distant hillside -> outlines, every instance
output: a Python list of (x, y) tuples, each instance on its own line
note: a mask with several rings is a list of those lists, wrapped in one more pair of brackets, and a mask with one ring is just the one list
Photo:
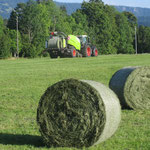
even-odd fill
[(115, 7), (119, 12), (126, 11), (133, 13), (136, 17), (143, 16), (150, 16), (150, 8), (146, 8), (134, 7), (120, 6), (115, 6)]
[[(118, 6), (114, 6), (119, 12), (126, 11), (132, 12), (138, 19), (138, 23), (139, 25), (150, 26), (150, 8), (144, 8), (134, 7)], [(4, 18), (8, 19), (13, 8), (15, 8), (17, 5), (17, 3), (24, 3), (28, 1), (29, 0), (0, 0), (0, 15)], [(63, 3), (55, 2), (57, 6), (65, 6), (67, 10), (67, 13), (70, 15), (78, 9), (82, 8), (80, 3)]]
[[(114, 6), (119, 12), (128, 11), (128, 12), (132, 12), (136, 17), (143, 16), (150, 16), (150, 8), (145, 8), (135, 7), (121, 6)], [(81, 4), (79, 3), (59, 3), (57, 2), (55, 3), (59, 6), (65, 6), (67, 10), (68, 14), (71, 14), (76, 11), (76, 10), (81, 8)]]
[(139, 16), (138, 19), (138, 25), (140, 25), (149, 26), (150, 28), (150, 16)]
[(57, 6), (65, 6), (68, 14), (70, 15), (78, 9), (82, 8), (81, 7), (81, 4), (79, 3), (63, 3), (55, 2)]
[[(138, 19), (138, 23), (139, 25), (150, 26), (150, 8), (145, 8), (135, 7), (119, 6), (113, 6), (120, 12), (127, 11), (133, 13)], [(75, 3), (60, 3), (56, 2), (57, 5), (60, 6), (65, 6), (67, 10), (67, 12), (69, 15), (76, 11), (76, 10), (81, 8), (81, 4), (77, 3), (73, 4)]]
[[(150, 8), (145, 8), (135, 7), (119, 6), (113, 6), (120, 12), (127, 11), (133, 13), (138, 19), (138, 23), (139, 25), (150, 26)], [(67, 12), (69, 15), (76, 11), (76, 10), (81, 8), (81, 4), (77, 3), (73, 4), (75, 3), (60, 3), (56, 2), (57, 5), (60, 6), (65, 6), (67, 10)]]
[(133, 13), (138, 19), (138, 25), (150, 26), (150, 8), (146, 8), (134, 7), (118, 6), (115, 6), (115, 7), (119, 12), (126, 11)]
[(0, 0), (0, 15), (4, 18), (8, 19), (13, 8), (15, 8), (17, 5), (17, 3), (25, 3), (29, 0)]

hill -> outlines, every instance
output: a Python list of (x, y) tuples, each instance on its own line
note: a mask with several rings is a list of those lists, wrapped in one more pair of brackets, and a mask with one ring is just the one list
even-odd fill
[(12, 0), (0, 0), (0, 14), (3, 18), (8, 19), (13, 8), (15, 8), (17, 5), (17, 3), (25, 3), (29, 0), (14, 0), (16, 1)]
[(55, 2), (57, 6), (65, 6), (68, 14), (70, 15), (78, 9), (82, 8), (81, 7), (81, 3), (63, 3)]
[[(135, 7), (119, 6), (113, 6), (120, 12), (127, 11), (133, 13), (138, 19), (138, 23), (139, 25), (150, 26), (150, 8), (145, 8)], [(81, 4), (79, 3), (60, 3), (56, 2), (57, 5), (60, 6), (65, 6), (67, 10), (67, 12), (69, 15), (76, 11), (76, 10), (81, 8)]]
[[(133, 13), (138, 19), (138, 23), (139, 25), (150, 26), (150, 8), (131, 7), (123, 6), (114, 6), (119, 12), (128, 11)], [(26, 3), (28, 0), (0, 0), (0, 14), (3, 18), (8, 19), (13, 8), (15, 8), (17, 5), (17, 3)], [(70, 15), (78, 9), (82, 8), (80, 3), (63, 3), (55, 2), (57, 6), (65, 6), (67, 10), (67, 13)]]
[(150, 26), (150, 8), (146, 8), (134, 7), (120, 6), (115, 6), (115, 7), (119, 12), (126, 11), (133, 13), (138, 19), (138, 25)]

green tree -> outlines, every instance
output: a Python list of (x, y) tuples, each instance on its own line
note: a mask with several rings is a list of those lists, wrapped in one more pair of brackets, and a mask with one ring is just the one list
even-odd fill
[(63, 5), (64, 6), (60, 6), (60, 10), (64, 13), (67, 14), (67, 10), (65, 6)]
[(79, 8), (77, 11), (72, 14), (72, 16), (75, 20), (76, 23), (73, 30), (73, 33), (80, 35), (83, 35), (88, 33), (89, 32), (88, 28), (89, 30), (88, 25), (88, 23), (86, 15), (83, 13), (82, 12)]
[(3, 33), (4, 25), (2, 17), (0, 15), (0, 37), (2, 37)]
[(8, 21), (7, 27), (10, 29), (16, 29), (16, 16), (17, 16), (15, 11), (13, 10), (10, 15), (10, 17)]
[(66, 16), (62, 17), (63, 16), (59, 17), (59, 18), (55, 27), (55, 31), (63, 32), (68, 35), (68, 34), (72, 34), (72, 30), (71, 26), (69, 22), (69, 17)]
[(137, 20), (136, 16), (132, 13), (130, 12), (126, 12), (126, 11), (122, 13), (126, 16), (131, 27), (132, 29), (133, 27), (133, 31), (136, 25), (137, 27)]
[(138, 28), (137, 19), (135, 15), (133, 13), (129, 12), (125, 12), (127, 11), (123, 12), (123, 14), (127, 17), (128, 21), (129, 24), (131, 28), (131, 32), (133, 40), (132, 39), (134, 48), (135, 50), (135, 43), (134, 45), (135, 41), (135, 28), (139, 29)]
[(22, 20), (23, 15), (22, 15), (24, 10), (26, 6), (26, 4), (24, 3), (18, 3), (16, 8), (11, 12), (10, 17), (8, 20), (7, 26), (9, 29), (13, 29), (16, 30), (16, 25), (17, 17), (18, 15), (18, 19), (19, 27), (20, 29), (21, 18)]
[(83, 13), (84, 14), (86, 15), (88, 23), (89, 31), (88, 33), (92, 40), (92, 43), (96, 44), (100, 52), (100, 53), (105, 54), (116, 53), (115, 43), (113, 39), (114, 39), (113, 35), (114, 33), (112, 23), (113, 20), (113, 25), (115, 25), (115, 21), (112, 15), (110, 18), (110, 13), (108, 12), (115, 13), (110, 8), (109, 6), (105, 6), (103, 2), (99, 0), (93, 0), (88, 3), (83, 1), (81, 9)]
[(4, 32), (0, 38), (0, 58), (7, 58), (11, 56), (10, 49), (10, 40), (9, 36), (5, 30)]
[[(9, 31), (10, 43), (11, 41), (10, 46), (10, 51), (12, 54), (12, 56), (16, 57), (17, 55), (17, 31), (16, 30), (12, 30), (10, 29)], [(21, 40), (21, 36), (18, 30), (18, 43), (19, 53), (20, 53), (22, 46)]]
[[(20, 18), (20, 31), (22, 34), (23, 38), (28, 36), (28, 39), (27, 41), (25, 38), (26, 43), (28, 41), (28, 44), (33, 46), (30, 47), (36, 48), (36, 52), (35, 49), (33, 54), (32, 52), (32, 56), (31, 55), (27, 55), (31, 57), (37, 57), (36, 56), (40, 55), (43, 50), (45, 46), (45, 40), (46, 38), (49, 34), (49, 29), (51, 22), (51, 21), (48, 16), (48, 12), (45, 5), (41, 4), (37, 4), (37, 3), (31, 0), (26, 4), (26, 6), (23, 11)], [(27, 35), (27, 36), (24, 36), (24, 34)], [(26, 44), (23, 46), (24, 47)]]
[(3, 20), (1, 16), (0, 17), (0, 58), (6, 58), (10, 57), (10, 39), (6, 28), (5, 28)]
[(117, 50), (118, 48), (118, 53), (124, 53), (122, 54), (129, 53), (134, 53), (133, 44), (132, 30), (129, 23), (128, 22), (127, 18), (123, 13), (119, 13), (119, 11), (116, 15), (116, 19), (117, 29), (119, 33), (119, 44)]
[(56, 27), (58, 24), (61, 25), (59, 21), (61, 18), (62, 20), (61, 15), (63, 14), (64, 16), (65, 12), (63, 11), (60, 12), (60, 10), (58, 6), (56, 6), (56, 4), (52, 1), (54, 0), (46, 0), (48, 1), (43, 1), (42, 4), (45, 5), (47, 10), (48, 14), (47, 18), (52, 21), (51, 22), (49, 29), (51, 32), (57, 31), (57, 27)]
[(141, 27), (139, 27), (138, 36), (138, 53), (150, 53), (150, 27), (139, 26)]
[[(29, 0), (27, 3), (23, 4), (24, 3), (19, 3), (16, 8), (12, 12), (9, 20), (8, 21), (8, 25), (9, 29), (16, 29), (16, 19), (18, 15), (18, 21), (19, 29), (21, 36), (22, 41), (24, 41), (23, 44), (22, 49), (20, 54), (23, 56), (35, 57), (41, 54), (45, 47), (45, 40), (46, 38), (49, 34), (49, 30), (51, 26), (51, 20), (48, 9), (48, 2), (52, 2), (51, 0), (38, 4), (38, 3), (32, 0)], [(26, 45), (28, 45), (34, 49), (34, 52), (31, 52), (31, 50), (29, 51), (33, 54), (31, 55), (33, 56), (29, 55), (29, 52), (26, 47), (29, 47)], [(24, 53), (27, 52), (27, 54)]]

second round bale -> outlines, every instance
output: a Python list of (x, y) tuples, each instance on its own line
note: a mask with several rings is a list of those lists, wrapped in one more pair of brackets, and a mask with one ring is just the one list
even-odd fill
[(59, 82), (49, 87), (41, 98), (38, 108), (37, 113), (37, 121), (40, 128), (40, 131), (44, 141), (48, 146), (52, 147), (76, 147), (80, 148), (83, 147), (87, 147), (98, 144), (103, 141), (104, 141), (113, 135), (117, 129), (121, 118), (121, 111), (119, 101), (114, 93), (108, 88), (102, 84), (97, 82), (85, 80), (67, 79)]
[(122, 108), (131, 108), (137, 110), (149, 110), (150, 108), (150, 67), (146, 66), (148, 67), (128, 67), (118, 70), (112, 77), (110, 81), (109, 86), (118, 96), (119, 97)]

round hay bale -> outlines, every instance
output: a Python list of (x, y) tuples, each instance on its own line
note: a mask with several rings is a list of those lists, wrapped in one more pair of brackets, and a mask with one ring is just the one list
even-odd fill
[(67, 79), (59, 82), (49, 87), (41, 98), (39, 104), (37, 111), (37, 121), (40, 128), (40, 131), (44, 141), (48, 146), (52, 147), (76, 147), (80, 148), (83, 147), (87, 147), (98, 144), (112, 136), (117, 129), (121, 118), (121, 110), (118, 98), (110, 89), (101, 84), (97, 82), (92, 81), (71, 79)]
[(146, 109), (150, 109), (150, 67), (128, 67), (121, 69), (114, 74), (111, 79), (109, 83), (109, 87), (117, 94), (120, 100), (120, 102), (122, 106), (122, 108), (131, 108), (136, 110), (138, 109), (142, 110)]

